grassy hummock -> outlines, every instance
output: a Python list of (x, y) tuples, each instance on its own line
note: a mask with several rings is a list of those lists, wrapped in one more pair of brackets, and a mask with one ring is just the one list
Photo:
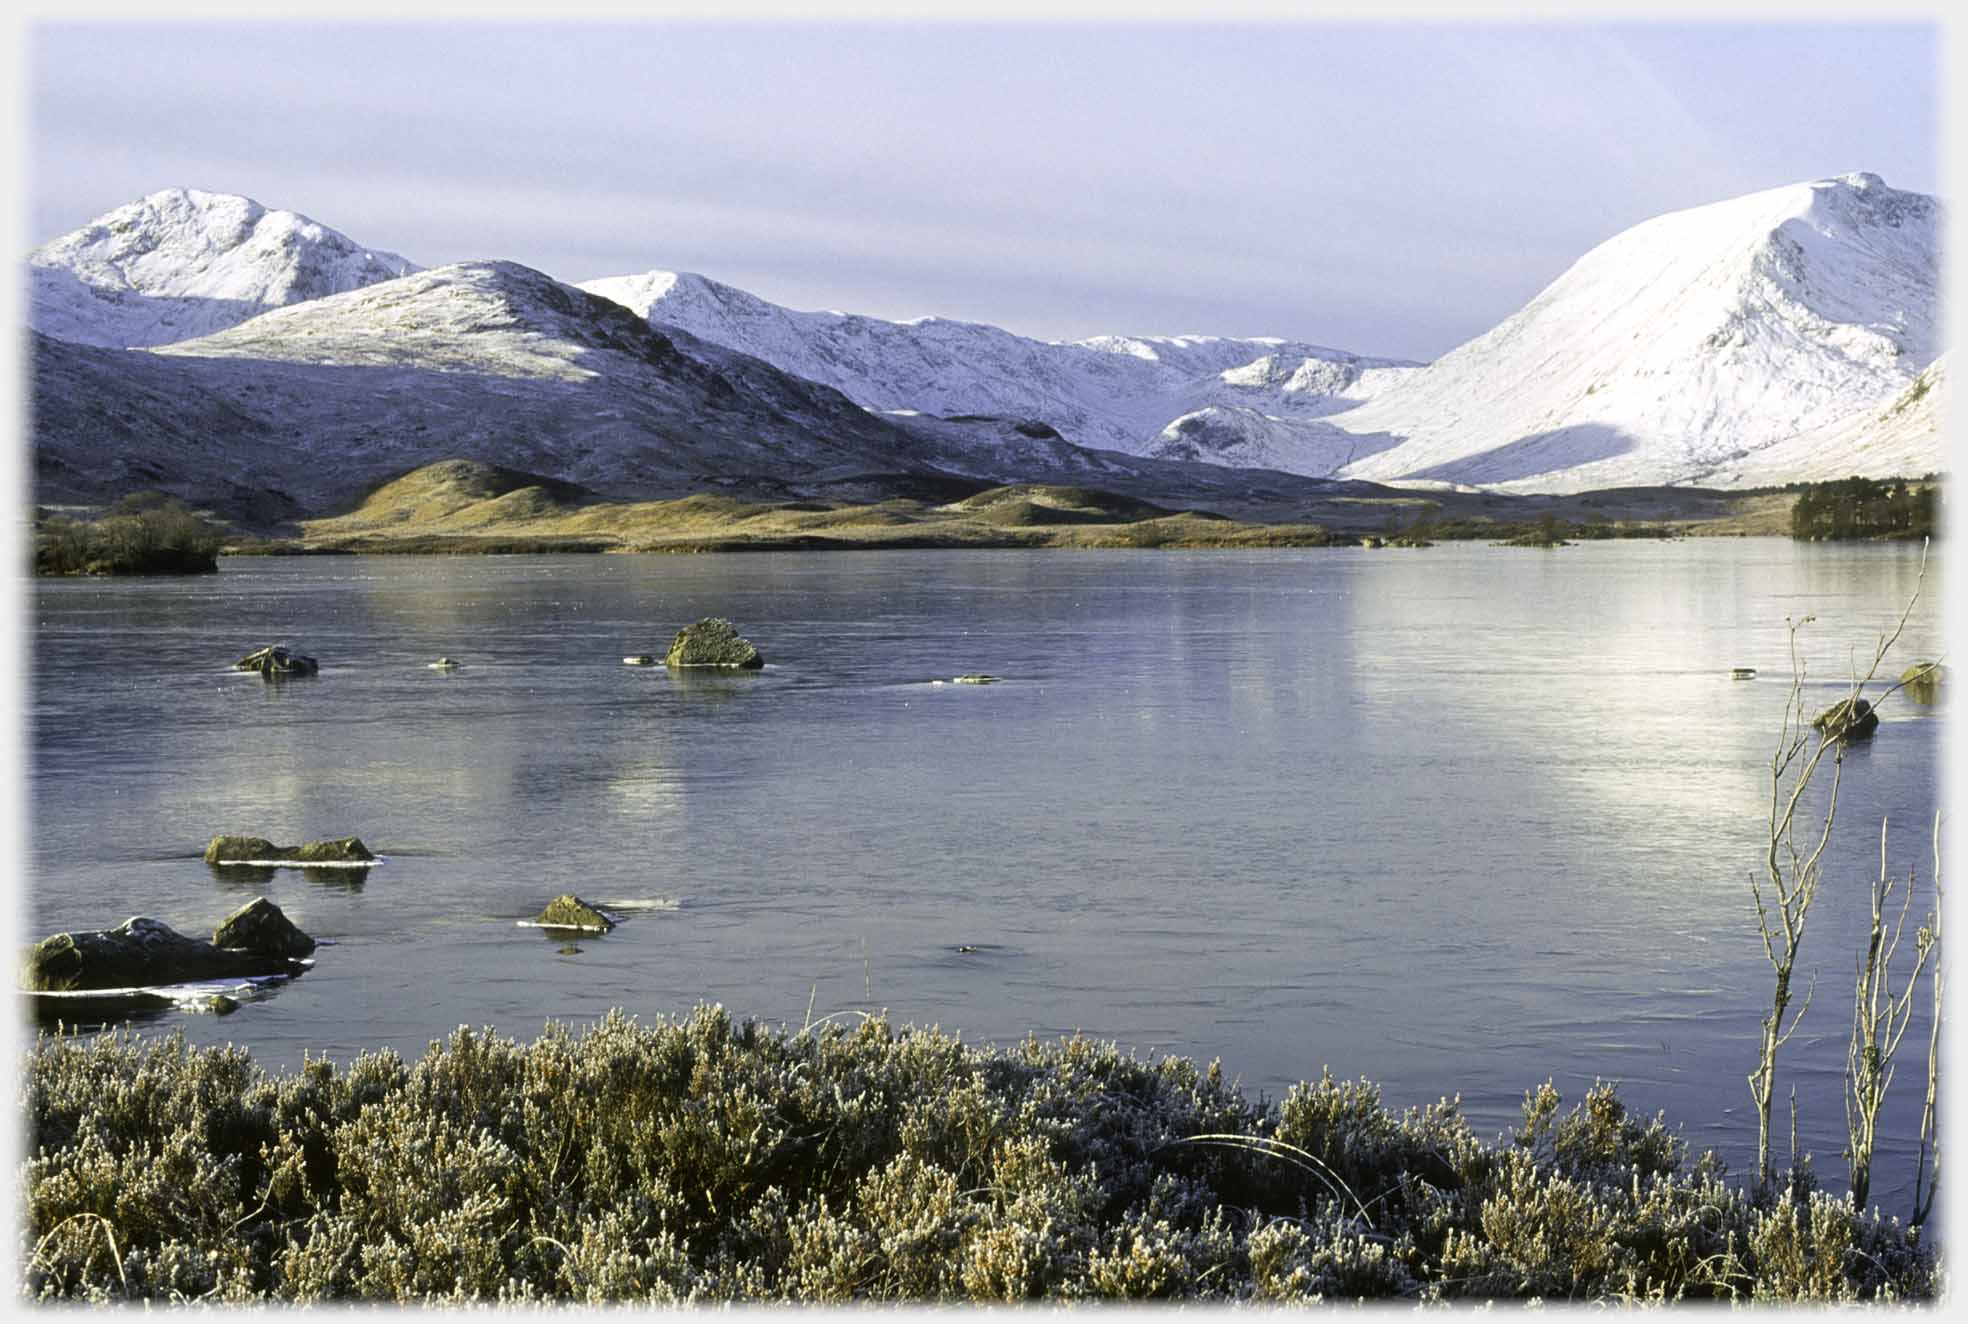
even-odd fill
[(1218, 1069), (1171, 1057), (1149, 1062), (1082, 1038), (984, 1050), (934, 1030), (895, 1030), (883, 1017), (776, 1032), (706, 1007), (647, 1026), (616, 1012), (580, 1034), (554, 1025), (530, 1045), (463, 1028), (412, 1064), (388, 1050), (268, 1077), (242, 1048), (189, 1049), (180, 1037), (44, 1038), (26, 1055), (23, 1294), (38, 1299), (354, 1302), (992, 1301), (1159, 1298), (1262, 1302), (1318, 1299), (1775, 1300), (1932, 1299), (1937, 1258), (1895, 1221), (1813, 1188), (1807, 1174), (1760, 1193), (1730, 1185), (1709, 1156), (1693, 1163), (1663, 1120), (1631, 1117), (1610, 1087), (1598, 1086), (1567, 1114), (1549, 1084), (1527, 1095), (1523, 1126), (1492, 1144), (1477, 1139), (1452, 1100), (1395, 1115), (1370, 1083), (1324, 1079), (1253, 1104)]

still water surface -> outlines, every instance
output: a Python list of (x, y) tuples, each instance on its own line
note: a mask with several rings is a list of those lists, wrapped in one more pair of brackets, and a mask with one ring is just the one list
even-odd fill
[[(712, 1000), (774, 1024), (869, 1007), (985, 1043), (1082, 1031), (1140, 1051), (1216, 1058), (1255, 1095), (1330, 1071), (1377, 1081), (1397, 1108), (1456, 1094), (1485, 1134), (1512, 1122), (1526, 1090), (1550, 1076), (1572, 1102), (1598, 1077), (1746, 1169), (1755, 1138), (1744, 1080), (1769, 986), (1749, 907), (1788, 672), (1785, 616), (1817, 615), (1802, 637), (1815, 710), (1914, 589), (1919, 550), (1755, 539), (1586, 545), (1556, 552), (1460, 545), (1413, 551), (843, 553), (814, 555), (228, 559), (217, 576), (147, 582), (35, 582), (28, 920), (33, 935), (153, 915), (194, 934), (261, 892), (327, 945), (305, 978), (224, 1018), (173, 1013), (145, 1027), (249, 1045), (270, 1067), (390, 1045), (410, 1056), (463, 1023), (530, 1039), (549, 1018), (583, 1024), (615, 1006), (652, 1018)], [(1828, 1181), (1842, 1180), (1840, 1084), (1864, 881), (1877, 872), (1880, 818), (1890, 815), (1893, 868), (1928, 875), (1944, 718), (1896, 696), (1877, 737), (1848, 759), (1832, 870), (1804, 958), (1821, 985), (1778, 1087), (1798, 1086), (1800, 1139)], [(198, 856), (217, 831), (298, 840), (357, 834), (387, 859), (372, 871), (221, 879)], [(713, 677), (622, 666), (694, 619), (728, 615), (767, 655), (763, 673)], [(1905, 1203), (1925, 1025), (1911, 1034), (1876, 1196)], [(626, 913), (619, 929), (575, 944), (515, 924), (566, 890)], [(276, 640), (321, 659), (319, 678), (276, 684), (225, 669), (242, 652)], [(1941, 648), (1941, 569), (1934, 565), (1891, 671)], [(968, 671), (1006, 677), (986, 687), (929, 684)]]

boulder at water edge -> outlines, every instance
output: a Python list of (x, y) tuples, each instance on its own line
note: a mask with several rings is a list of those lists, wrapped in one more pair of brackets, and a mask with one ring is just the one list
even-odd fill
[(1871, 704), (1863, 699), (1843, 700), (1820, 713), (1812, 722), (1813, 728), (1824, 732), (1827, 738), (1851, 740), (1869, 738), (1879, 726), (1879, 719)]
[(1939, 662), (1917, 662), (1901, 674), (1900, 681), (1904, 692), (1912, 702), (1925, 706), (1938, 703), (1945, 678), (1945, 669)]
[(706, 618), (679, 631), (665, 657), (665, 663), (672, 667), (713, 667), (731, 669), (757, 669), (765, 665), (759, 651), (747, 640), (739, 636), (731, 622), (721, 618)]
[(278, 906), (262, 895), (223, 919), (214, 931), (212, 943), (219, 948), (295, 958), (307, 956), (314, 951), (317, 942), (290, 921)]
[(295, 847), (280, 847), (263, 838), (222, 834), (214, 837), (206, 849), (203, 859), (209, 864), (283, 863), (288, 864), (355, 864), (374, 862), (377, 857), (356, 837), (307, 842)]
[(289, 676), (311, 676), (317, 674), (319, 667), (315, 659), (290, 652), (285, 647), (267, 646), (254, 651), (238, 660), (233, 669), (244, 671), (256, 671), (266, 678)]
[(291, 957), (224, 948), (181, 934), (154, 918), (134, 917), (112, 930), (58, 933), (29, 948), (21, 979), (23, 989), (41, 992), (139, 988), (204, 980), (300, 975), (307, 967)]
[(589, 903), (573, 894), (563, 894), (553, 899), (533, 922), (540, 927), (606, 932), (615, 926), (615, 921)]

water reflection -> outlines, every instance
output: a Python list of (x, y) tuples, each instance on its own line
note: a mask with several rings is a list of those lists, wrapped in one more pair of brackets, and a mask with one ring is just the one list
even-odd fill
[(278, 871), (274, 866), (207, 862), (207, 867), (216, 881), (229, 885), (258, 887), (273, 882)]
[(370, 867), (304, 867), (301, 871), (305, 880), (325, 890), (352, 893), (361, 891), (371, 872)]
[(676, 691), (694, 701), (720, 705), (753, 693), (765, 678), (762, 672), (700, 667), (676, 667), (667, 669), (667, 674)]
[[(304, 928), (339, 941), (303, 1001), (182, 1022), (195, 1042), (246, 1042), (272, 1066), (328, 1044), (415, 1052), (463, 1022), (529, 1037), (549, 1017), (592, 1018), (616, 1003), (648, 1016), (720, 999), (736, 1014), (798, 1019), (808, 1006), (888, 1006), (898, 1022), (939, 1022), (978, 1042), (1057, 1027), (1222, 1061), (1254, 1093), (1333, 1071), (1376, 1079), (1397, 1107), (1460, 1091), (1480, 1130), (1509, 1124), (1526, 1090), (1553, 1075), (1574, 1097), (1597, 1076), (1620, 1080), (1636, 1111), (1667, 1107), (1697, 1143), (1739, 1143), (1762, 986), (1747, 889), (1788, 662), (1783, 617), (1810, 613), (1813, 676), (1836, 677), (1853, 638), (1866, 645), (1904, 573), (1904, 550), (1718, 541), (1580, 546), (1552, 554), (1448, 545), (1417, 552), (857, 554), (850, 556), (496, 558), (239, 565), (196, 587), (36, 584), (32, 916), (49, 930), (209, 906), (216, 874), (194, 861), (214, 829), (295, 841), (357, 834), (390, 859), (375, 892), (350, 870), (315, 870), (283, 898)], [(1859, 844), (1832, 848), (1839, 879), (1876, 875), (1878, 818), (1890, 815), (1892, 858), (1922, 862), (1945, 712), (1892, 701), (1871, 747), (1847, 761), (1841, 804)], [(302, 620), (333, 681), (268, 701), (213, 673), (212, 638), (244, 621), (267, 633)], [(509, 922), (560, 892), (651, 899), (689, 893), (686, 909), (517, 959)], [(1794, 1048), (1802, 1145), (1836, 1163), (1843, 1015), (1815, 1007)], [(740, 676), (622, 667), (622, 654), (659, 651), (676, 627), (712, 614), (735, 620), (773, 664)], [(1827, 887), (1808, 953), (1829, 988), (1849, 981), (1854, 906)], [(1910, 622), (1906, 657), (1938, 655), (1938, 612)], [(441, 652), (469, 660), (469, 684), (423, 684)], [(986, 687), (921, 684), (969, 671), (1010, 678)]]

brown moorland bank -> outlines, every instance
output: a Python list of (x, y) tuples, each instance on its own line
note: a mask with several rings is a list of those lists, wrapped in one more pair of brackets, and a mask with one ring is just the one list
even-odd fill
[(1698, 535), (1783, 535), (1794, 496), (1652, 487), (1539, 498), (1452, 491), (1421, 492), (1347, 485), (1328, 494), (1229, 510), (1182, 509), (1094, 487), (1042, 484), (989, 485), (977, 482), (883, 484), (878, 478), (835, 485), (835, 492), (771, 496), (701, 493), (663, 500), (610, 500), (569, 483), (468, 461), (452, 460), (421, 467), (376, 488), (350, 510), (300, 522), (296, 537), (235, 541), (234, 552), (470, 552), (581, 551), (670, 552), (881, 548), (1308, 547), (1378, 543), (1400, 546), (1447, 539), (1507, 540), (1544, 527), (1572, 539)]

